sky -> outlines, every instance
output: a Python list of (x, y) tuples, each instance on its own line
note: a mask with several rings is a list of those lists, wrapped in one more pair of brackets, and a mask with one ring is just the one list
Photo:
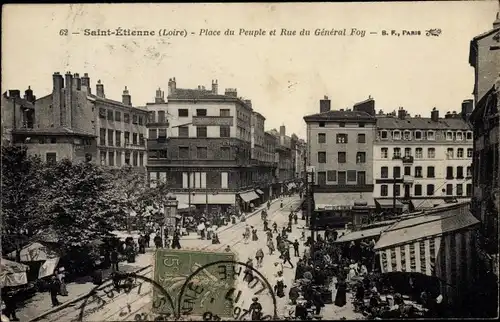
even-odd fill
[[(332, 109), (350, 108), (355, 103), (373, 96), (377, 110), (392, 111), (401, 106), (412, 114), (430, 115), (430, 110), (435, 106), (441, 111), (460, 111), (461, 101), (472, 97), (474, 81), (473, 69), (468, 62), (470, 40), (475, 36), (491, 29), (500, 3), (487, 1), (468, 1), (364, 3), (335, 3), (167, 4), (47, 4), (5, 5), (2, 11), (2, 92), (11, 89), (25, 90), (29, 84), (39, 98), (52, 92), (52, 74), (56, 72), (89, 73), (94, 94), (97, 79), (104, 84), (106, 97), (120, 101), (124, 86), (128, 87), (134, 105), (142, 106), (154, 100), (155, 91), (159, 86), (167, 92), (168, 79), (175, 76), (178, 88), (195, 88), (200, 85), (210, 88), (212, 79), (218, 79), (219, 93), (226, 88), (237, 88), (238, 96), (252, 100), (253, 108), (266, 117), (266, 130), (285, 125), (288, 136), (295, 132), (301, 138), (307, 138), (303, 116), (319, 112), (319, 101), (325, 94), (331, 99)], [(110, 28), (152, 30), (158, 33), (160, 29), (186, 31), (186, 36), (109, 36), (93, 37), (84, 35), (84, 29), (96, 30)], [(313, 36), (317, 28), (346, 30), (347, 36)], [(266, 35), (256, 36), (239, 35), (240, 30), (266, 30)], [(222, 35), (198, 35), (202, 29), (221, 31)], [(425, 36), (427, 29), (442, 29), (439, 36)], [(421, 36), (403, 36), (402, 30), (421, 31)], [(394, 30), (401, 36), (381, 36), (382, 30)], [(364, 37), (350, 34), (352, 28), (366, 31)], [(296, 31), (296, 35), (280, 35), (282, 28)], [(235, 29), (235, 36), (223, 36), (226, 29)], [(311, 30), (311, 36), (299, 35), (302, 29)], [(275, 36), (268, 35), (273, 28), (278, 32)]]

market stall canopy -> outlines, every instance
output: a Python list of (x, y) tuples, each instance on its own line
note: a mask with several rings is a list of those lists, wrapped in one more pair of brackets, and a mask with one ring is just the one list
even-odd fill
[(367, 238), (374, 238), (380, 236), (381, 233), (390, 227), (390, 225), (386, 225), (386, 226), (379, 227), (362, 230), (356, 231), (354, 231), (339, 237), (335, 242), (339, 243), (359, 240)]
[(254, 190), (259, 194), (263, 195), (264, 193), (262, 190), (258, 189)]
[(57, 258), (52, 258), (47, 260), (40, 266), (39, 271), (38, 278), (40, 279), (49, 276), (53, 274), (59, 262), (60, 258), (56, 257)]
[[(40, 261), (44, 261), (51, 258), (59, 257), (60, 253), (56, 249), (55, 247), (46, 243), (40, 242), (33, 242), (24, 247), (20, 252), (20, 262)], [(16, 251), (15, 251), (8, 254), (7, 257), (12, 259), (16, 259)]]
[(259, 196), (253, 191), (248, 191), (250, 192), (241, 193), (240, 196), (245, 202), (249, 202), (259, 198)]
[(375, 203), (372, 192), (366, 192), (364, 193), (314, 193), (314, 201), (316, 206), (316, 210), (333, 210), (342, 208), (349, 209), (353, 206), (356, 201), (366, 201), (368, 207), (374, 207)]
[(27, 275), (26, 273), (30, 268), (26, 265), (12, 261), (2, 258), (0, 262), (0, 287), (10, 287), (22, 285), (27, 284)]
[[(390, 199), (375, 199), (376, 204), (381, 208), (393, 208), (394, 204), (394, 201)], [(396, 208), (403, 208), (403, 204), (401, 201), (397, 200), (396, 199), (395, 204)]]
[(446, 203), (443, 199), (417, 199), (413, 200), (410, 201), (413, 205), (415, 210), (417, 210), (430, 209)]

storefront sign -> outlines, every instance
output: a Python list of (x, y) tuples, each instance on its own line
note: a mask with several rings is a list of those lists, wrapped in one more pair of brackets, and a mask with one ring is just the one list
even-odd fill
[(330, 206), (325, 206), (320, 210), (326, 210), (341, 211), (350, 210), (351, 208), (351, 206), (345, 205), (328, 205)]

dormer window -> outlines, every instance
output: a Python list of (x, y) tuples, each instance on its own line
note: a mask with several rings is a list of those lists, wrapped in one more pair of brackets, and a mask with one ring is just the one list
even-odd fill
[(393, 131), (393, 139), (396, 140), (401, 140), (401, 135), (400, 131)]
[(409, 130), (405, 130), (404, 133), (404, 140), (411, 140), (411, 132)]
[(463, 141), (463, 133), (460, 131), (456, 133), (456, 140), (459, 141)]
[(472, 135), (472, 131), (467, 131), (466, 134), (466, 139), (468, 140), (472, 140), (473, 136)]
[(434, 131), (428, 131), (427, 134), (427, 140), (435, 140), (435, 135)]
[(422, 138), (422, 132), (420, 131), (415, 131), (414, 134), (416, 140), (421, 140)]
[(450, 140), (449, 141), (453, 140), (453, 132), (449, 131), (447, 131), (446, 134), (446, 140)]
[(388, 132), (386, 130), (382, 130), (381, 132), (380, 130), (380, 138), (383, 140), (387, 140), (388, 138)]

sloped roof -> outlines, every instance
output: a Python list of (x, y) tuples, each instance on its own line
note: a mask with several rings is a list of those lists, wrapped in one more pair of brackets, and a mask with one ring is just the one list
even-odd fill
[(431, 118), (410, 118), (400, 119), (396, 117), (377, 117), (377, 127), (383, 129), (438, 129), (461, 130), (470, 130), (469, 126), (463, 119), (459, 118), (448, 118), (450, 119), (441, 118), (438, 122), (434, 122)]
[(333, 120), (360, 120), (371, 121), (375, 122), (376, 121), (375, 117), (370, 115), (363, 111), (351, 111), (353, 110), (345, 111), (334, 110), (321, 113), (304, 116), (304, 121), (314, 121), (319, 120), (317, 121), (326, 120), (324, 121)]
[(107, 98), (100, 97), (96, 95), (92, 94), (89, 94), (86, 96), (97, 101), (100, 101), (108, 103), (115, 105), (120, 105), (118, 106), (126, 107), (131, 109), (135, 109), (143, 111), (147, 111), (148, 110), (144, 107), (133, 106), (127, 105), (122, 103), (124, 102), (114, 100)]
[(477, 41), (494, 34), (498, 32), (500, 32), (500, 28), (494, 28), (490, 30), (476, 36), (470, 41), (469, 58), (469, 63), (471, 66), (475, 66), (475, 59), (477, 55), (475, 47), (476, 47), (477, 43)]
[(52, 135), (76, 135), (92, 137), (96, 137), (96, 135), (88, 132), (62, 127), (58, 128), (41, 128), (27, 129), (29, 128), (15, 129), (14, 132), (16, 134), (27, 134)]

